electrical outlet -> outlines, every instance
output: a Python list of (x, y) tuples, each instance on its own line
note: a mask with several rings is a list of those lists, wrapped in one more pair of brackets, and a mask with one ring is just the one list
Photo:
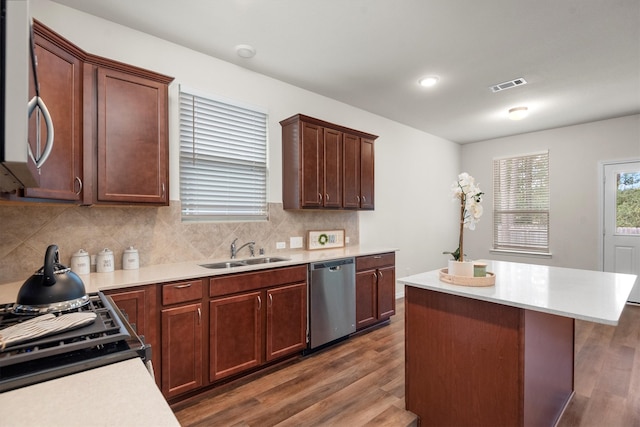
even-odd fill
[(284, 242), (276, 242), (276, 249), (285, 249), (286, 247), (286, 243)]
[(345, 238), (345, 244), (349, 244), (350, 243), (350, 239), (347, 235)]
[(303, 246), (303, 238), (301, 237), (290, 237), (290, 248), (293, 249), (298, 248), (302, 248)]

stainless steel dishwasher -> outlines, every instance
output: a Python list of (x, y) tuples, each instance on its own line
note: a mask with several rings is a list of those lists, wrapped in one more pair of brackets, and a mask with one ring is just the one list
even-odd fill
[(309, 264), (309, 329), (310, 333), (309, 342), (309, 348), (313, 349), (335, 340), (342, 338), (356, 331), (355, 296), (355, 258), (347, 258), (335, 260), (313, 263)]

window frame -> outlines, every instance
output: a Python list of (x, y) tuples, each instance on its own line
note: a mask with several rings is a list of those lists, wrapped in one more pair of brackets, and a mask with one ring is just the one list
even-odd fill
[(203, 92), (180, 84), (178, 96), (179, 144), (179, 175), (181, 210), (181, 221), (186, 222), (259, 222), (268, 220), (268, 180), (269, 176), (268, 111), (263, 108)]
[[(499, 252), (551, 257), (550, 245), (550, 152), (546, 151), (503, 157), (493, 159), (492, 169), (493, 181), (493, 223), (491, 252)], [(514, 164), (518, 162), (525, 164), (521, 170), (529, 186), (524, 193), (510, 194), (500, 188), (510, 185), (522, 184), (522, 180), (518, 181), (514, 180), (502, 180), (495, 174), (506, 167), (498, 165), (505, 162), (511, 162), (511, 167), (518, 167)], [(543, 186), (547, 191), (542, 191), (540, 186), (532, 191), (532, 181), (537, 179), (531, 176), (533, 165), (526, 166), (527, 162), (531, 163), (533, 158), (544, 156), (542, 160), (546, 169)], [(519, 231), (515, 227), (501, 230), (500, 227), (509, 227), (508, 221), (513, 225), (520, 222)], [(514, 208), (504, 207), (505, 202)], [(542, 222), (536, 226), (536, 220)], [(513, 189), (510, 193), (516, 193)]]

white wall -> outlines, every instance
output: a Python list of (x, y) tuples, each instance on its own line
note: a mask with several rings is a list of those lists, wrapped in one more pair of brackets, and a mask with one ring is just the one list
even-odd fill
[(173, 200), (179, 199), (178, 164), (178, 85), (183, 84), (208, 93), (267, 108), (269, 115), (269, 202), (281, 202), (281, 130), (279, 121), (297, 113), (301, 113), (378, 135), (376, 143), (376, 211), (360, 213), (360, 245), (398, 248), (397, 265), (398, 277), (442, 266), (447, 258), (440, 253), (455, 247), (455, 209), (450, 202), (449, 187), (459, 172), (460, 149), (458, 145), (367, 112), (159, 39), (46, 0), (32, 0), (33, 16), (86, 51), (175, 77), (169, 91), (170, 139), (170, 193)]
[[(599, 270), (599, 239), (601, 217), (599, 197), (602, 185), (599, 181), (601, 162), (616, 160), (640, 158), (640, 115), (624, 117), (480, 142), (462, 146), (462, 168), (476, 178), (486, 195), (483, 202), (484, 214), (475, 231), (465, 231), (465, 251), (473, 259), (483, 258)], [(548, 258), (490, 253), (492, 242), (492, 162), (494, 158), (538, 152), (549, 149), (550, 161), (550, 247), (552, 258)]]

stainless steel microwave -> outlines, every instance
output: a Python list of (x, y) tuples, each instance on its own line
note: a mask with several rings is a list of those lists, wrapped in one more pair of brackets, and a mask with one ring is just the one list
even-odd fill
[[(34, 171), (43, 166), (52, 150), (54, 133), (51, 118), (39, 94), (36, 69), (36, 63), (32, 35), (32, 19), (30, 15), (28, 0), (1, 0), (1, 25), (2, 47), (0, 55), (1, 78), (0, 85), (0, 129), (0, 192), (9, 192), (26, 187), (37, 187), (38, 183), (34, 176)], [(28, 122), (30, 114), (35, 113), (38, 117), (38, 123), (42, 117), (46, 135), (46, 142), (42, 146), (39, 140), (35, 142), (37, 148), (32, 149), (29, 140)], [(29, 82), (32, 76), (37, 94), (29, 100)]]

